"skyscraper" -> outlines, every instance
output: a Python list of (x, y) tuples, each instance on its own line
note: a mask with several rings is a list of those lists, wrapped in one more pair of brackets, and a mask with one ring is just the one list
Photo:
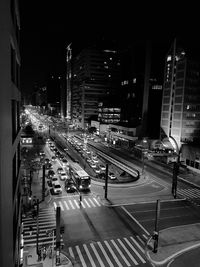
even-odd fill
[(20, 213), (21, 205), (20, 182), (20, 135), (21, 131), (20, 126), (20, 105), (21, 97), (19, 76), (20, 72), (19, 34), (20, 24), (18, 2), (17, 0), (2, 0), (0, 3), (0, 81), (0, 263), (1, 267), (12, 267), (20, 265), (20, 240), (21, 228)]
[(72, 54), (71, 47), (68, 45), (67, 54), (67, 117), (72, 119), (73, 123), (82, 128), (85, 128), (86, 126), (94, 116), (98, 117), (98, 102), (105, 98), (108, 94), (110, 95), (115, 94), (119, 87), (120, 83), (120, 64), (117, 51), (113, 49), (106, 49), (102, 47), (88, 47), (84, 49), (72, 58)]
[(172, 136), (176, 141), (179, 147), (180, 147), (182, 143), (187, 143), (191, 142), (200, 141), (200, 128), (199, 124), (200, 114), (200, 66), (199, 62), (193, 59), (190, 54), (190, 50), (187, 51), (178, 44), (175, 39), (170, 49), (166, 56), (165, 61), (164, 80), (162, 101), (161, 122), (161, 138), (168, 137)]

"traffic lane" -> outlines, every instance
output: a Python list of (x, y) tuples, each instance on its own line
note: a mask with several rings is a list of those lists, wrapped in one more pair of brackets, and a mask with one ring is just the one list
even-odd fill
[(133, 223), (124, 212), (121, 208), (110, 208), (101, 206), (103, 207), (99, 207), (91, 209), (87, 209), (71, 210), (67, 212), (61, 213), (62, 218), (65, 225), (65, 232), (63, 236), (64, 240), (68, 246), (73, 246), (77, 245), (81, 243), (87, 243), (110, 239), (114, 238), (118, 238), (125, 237), (132, 235), (136, 235), (136, 228)]
[[(179, 205), (175, 202), (176, 203), (174, 207), (170, 205), (169, 206), (170, 202), (165, 208), (165, 206), (161, 204), (159, 220), (159, 230), (165, 229), (171, 227), (199, 222), (200, 222), (200, 218), (199, 213), (196, 209), (192, 209), (191, 205), (188, 205), (184, 200), (182, 206)], [(156, 217), (156, 204), (144, 204), (144, 203), (140, 205), (140, 209), (138, 209), (138, 205), (134, 205), (124, 206), (127, 211), (128, 212), (149, 232), (153, 231), (155, 227)]]
[(195, 267), (199, 267), (200, 265), (200, 247), (193, 249), (178, 256), (167, 266), (170, 267), (186, 267), (190, 266)]
[[(155, 200), (159, 198), (160, 199), (168, 199), (172, 198), (171, 191), (171, 189), (159, 184), (152, 180), (149, 180), (147, 184), (138, 185), (136, 186), (132, 183), (120, 186), (119, 184), (117, 187), (113, 186), (108, 183), (107, 196), (115, 205), (133, 203), (144, 202), (147, 198), (148, 200), (150, 199)], [(105, 192), (105, 180), (101, 180), (103, 181), (99, 184), (94, 181), (91, 182), (91, 190), (102, 198), (104, 198)]]

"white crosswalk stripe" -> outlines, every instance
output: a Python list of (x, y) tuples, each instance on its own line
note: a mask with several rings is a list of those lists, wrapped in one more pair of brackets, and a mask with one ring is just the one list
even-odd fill
[(101, 204), (97, 199), (93, 197), (94, 198), (83, 198), (80, 204), (79, 199), (68, 199), (56, 201), (56, 200), (53, 201), (54, 209), (56, 210), (57, 207), (60, 207), (62, 211), (69, 210), (73, 210), (83, 208), (93, 208), (100, 207), (101, 205)]
[[(55, 214), (56, 214), (54, 209), (43, 209), (39, 211), (38, 222), (38, 240), (38, 244), (41, 245), (52, 245), (53, 241), (53, 235), (48, 235), (47, 232), (52, 230), (56, 228), (56, 218)], [(24, 218), (22, 219), (23, 227), (23, 232), (24, 246), (35, 246), (37, 241), (37, 220), (30, 217), (28, 218)], [(54, 235), (54, 247), (56, 243), (56, 238)], [(63, 240), (61, 237), (61, 244), (63, 244)], [(56, 204), (55, 202), (54, 208)], [(29, 228), (32, 227), (32, 229)]]
[(187, 198), (196, 199), (200, 198), (200, 190), (195, 188), (188, 188), (186, 189), (179, 189), (178, 188), (177, 193), (182, 195), (183, 196)]
[(145, 252), (143, 247), (143, 243), (139, 243), (139, 242), (135, 237), (132, 236), (128, 237), (124, 237), (120, 239), (118, 237), (115, 241), (114, 239), (94, 242), (86, 244), (81, 245), (77, 245), (74, 247), (69, 247), (68, 249), (70, 256), (74, 258), (75, 262), (79, 263), (79, 266), (82, 267), (90, 266), (95, 267), (99, 266), (104, 267), (114, 267), (135, 266), (146, 263)]

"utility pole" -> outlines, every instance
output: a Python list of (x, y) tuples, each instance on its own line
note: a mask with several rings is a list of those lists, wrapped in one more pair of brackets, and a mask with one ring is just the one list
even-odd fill
[(57, 207), (56, 212), (56, 266), (60, 265), (60, 216), (61, 210), (60, 212), (60, 207)]
[(106, 163), (106, 170), (105, 175), (106, 173), (105, 182), (105, 199), (107, 199), (107, 194), (108, 180), (108, 163)]
[(39, 200), (38, 198), (36, 204), (37, 202), (37, 211), (36, 224), (37, 222), (36, 226), (37, 224), (36, 235), (36, 252), (38, 256), (38, 260), (39, 258), (39, 219), (38, 221), (39, 217)]
[(159, 230), (159, 226), (160, 210), (160, 200), (157, 200), (156, 207), (156, 216), (155, 225), (155, 229), (153, 235), (154, 243), (153, 252), (156, 253), (157, 253), (158, 246)]
[(172, 185), (172, 194), (176, 200), (177, 194), (177, 178), (179, 171), (180, 153), (179, 152), (177, 159), (176, 163), (175, 161), (174, 164), (173, 170)]
[(43, 165), (43, 170), (42, 183), (42, 201), (44, 201), (45, 197), (45, 165)]

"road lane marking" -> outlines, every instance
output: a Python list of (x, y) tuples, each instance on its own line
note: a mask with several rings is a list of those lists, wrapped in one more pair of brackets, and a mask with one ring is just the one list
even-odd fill
[(73, 251), (71, 247), (68, 248), (70, 256), (75, 259)]
[[(145, 251), (144, 250), (133, 237), (130, 237), (131, 239), (135, 244), (141, 251), (144, 255)], [(145, 243), (138, 235), (137, 237), (144, 246), (145, 244)]]
[(90, 244), (90, 245), (93, 250), (94, 253), (97, 258), (99, 263), (101, 267), (105, 267), (105, 266), (102, 261), (93, 243)]
[(90, 198), (89, 199), (89, 200), (91, 203), (93, 207), (97, 207), (96, 206)]
[(108, 263), (110, 267), (114, 267), (114, 266), (110, 260), (110, 257), (109, 259), (108, 255), (100, 242), (98, 241), (97, 243), (99, 246), (102, 252)]
[(96, 198), (93, 198), (95, 202), (96, 202), (98, 206), (102, 206), (101, 205), (97, 200)]
[(65, 206), (67, 209), (68, 211), (70, 209), (66, 201), (64, 201)]
[(79, 246), (76, 246), (76, 249), (81, 262), (83, 266), (83, 267), (87, 267), (87, 266), (84, 259), (82, 254), (79, 248)]
[(111, 240), (112, 243), (120, 255), (122, 259), (123, 259), (127, 266), (131, 266), (131, 265), (124, 255), (123, 252), (122, 252), (114, 241), (115, 240)]
[(124, 239), (129, 246), (131, 248), (141, 261), (142, 263), (146, 263), (146, 262), (138, 252), (132, 245), (127, 238), (124, 238)]
[(74, 200), (75, 203), (78, 209), (80, 209), (80, 207), (77, 201), (78, 200)]
[(71, 200), (69, 200), (70, 206), (71, 204), (72, 209), (76, 209), (75, 208), (73, 205), (73, 204)]
[(90, 209), (91, 206), (90, 205), (84, 197), (84, 200)]
[(104, 241), (105, 244), (113, 257), (116, 263), (117, 263), (119, 267), (124, 267), (122, 265), (115, 254), (107, 241)]
[(126, 252), (127, 254), (134, 263), (136, 265), (138, 265), (138, 263), (135, 259), (131, 254), (129, 251), (120, 239), (117, 239), (120, 244)]
[(83, 246), (89, 259), (92, 266), (92, 267), (96, 267), (96, 266), (92, 257), (86, 245), (87, 244), (83, 244)]

